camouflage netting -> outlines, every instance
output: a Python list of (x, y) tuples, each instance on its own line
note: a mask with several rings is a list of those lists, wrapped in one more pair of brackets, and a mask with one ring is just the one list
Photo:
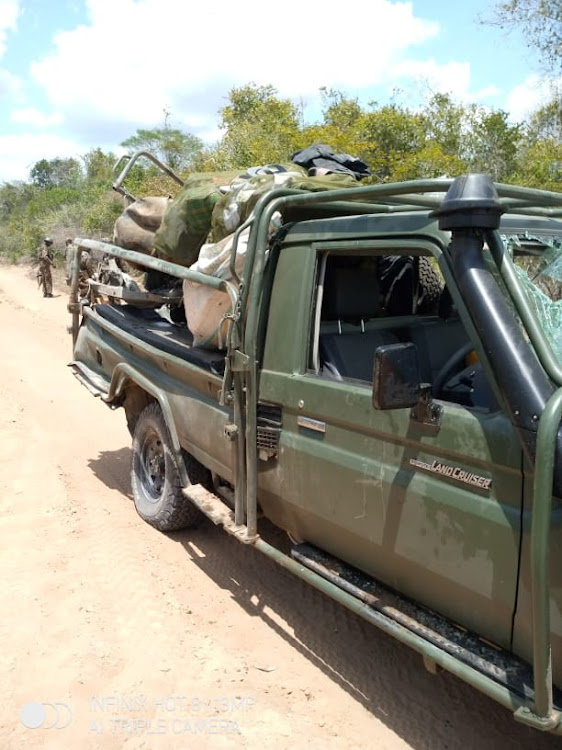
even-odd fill
[[(173, 200), (152, 198), (137, 201), (127, 208), (116, 224), (114, 239), (115, 244), (154, 255), (161, 259), (192, 268), (198, 272), (223, 279), (226, 283), (227, 292), (217, 291), (207, 286), (187, 281), (183, 281), (183, 301), (188, 326), (193, 333), (195, 346), (221, 348), (225, 346), (228, 323), (237, 295), (248, 239), (248, 231), (244, 232), (239, 241), (236, 256), (236, 273), (232, 274), (231, 263), (234, 233), (252, 214), (260, 198), (266, 193), (279, 187), (316, 191), (354, 187), (358, 184), (353, 175), (336, 173), (309, 177), (305, 168), (292, 163), (287, 165), (269, 165), (251, 168), (244, 174), (232, 172), (192, 174), (186, 180), (183, 188)], [(283, 220), (277, 211), (270, 224), (270, 234), (279, 229)], [(155, 288), (147, 276), (145, 283), (147, 289)], [(147, 227), (147, 216), (154, 220), (151, 227)]]
[(185, 266), (189, 266), (197, 260), (199, 250), (205, 242), (210, 231), (213, 209), (221, 196), (221, 188), (227, 188), (233, 179), (239, 176), (237, 172), (193, 174), (188, 177), (183, 188), (169, 205), (161, 225), (156, 233), (154, 243), (156, 254), (159, 258)]
[(258, 201), (266, 192), (282, 186), (313, 191), (344, 188), (357, 186), (357, 180), (353, 176), (334, 173), (316, 177), (308, 177), (305, 169), (292, 163), (285, 165), (270, 165), (252, 168), (245, 174), (235, 171), (211, 173), (193, 173), (186, 180), (184, 186), (174, 199), (167, 197), (147, 197), (135, 201), (125, 209), (115, 224), (113, 242), (121, 247), (156, 256), (164, 260), (190, 267), (197, 259), (201, 248), (205, 243), (218, 242), (229, 236), (250, 217)]
[[(344, 175), (332, 175), (315, 178), (307, 177), (300, 168), (296, 167), (288, 171), (238, 177), (230, 183), (228, 191), (207, 201), (195, 217), (195, 222), (190, 220), (191, 226), (207, 219), (211, 205), (208, 241), (198, 247), (198, 258), (190, 264), (192, 269), (222, 279), (226, 282), (226, 292), (214, 290), (206, 286), (188, 281), (183, 281), (183, 298), (187, 324), (194, 337), (194, 346), (223, 349), (226, 344), (229, 318), (232, 314), (238, 291), (238, 277), (242, 274), (246, 253), (249, 230), (242, 232), (239, 239), (235, 260), (236, 272), (233, 277), (231, 266), (234, 233), (251, 215), (259, 199), (267, 192), (280, 186), (312, 190), (323, 190), (357, 185), (355, 178)], [(272, 217), (269, 229), (271, 236), (281, 225), (281, 217), (277, 211)], [(187, 258), (176, 258), (176, 262), (183, 263)], [(187, 209), (194, 213), (192, 205)], [(166, 230), (163, 224), (161, 235)]]
[(304, 169), (293, 164), (287, 167), (287, 171), (270, 174), (257, 175), (253, 177), (241, 176), (231, 183), (230, 190), (221, 196), (213, 210), (212, 217), (210, 240), (216, 243), (233, 232), (250, 217), (259, 199), (267, 192), (279, 187), (307, 190), (312, 192), (353, 187), (357, 187), (358, 183), (353, 177), (340, 174), (331, 174), (320, 177), (308, 177)]
[(154, 244), (157, 257), (189, 267), (197, 260), (200, 249), (207, 242), (219, 242), (230, 235), (249, 218), (258, 201), (265, 193), (278, 187), (286, 187), (315, 191), (357, 186), (357, 181), (351, 176), (334, 174), (318, 177), (307, 177), (304, 170), (295, 165), (291, 165), (285, 171), (251, 176), (228, 172), (211, 175), (193, 175), (188, 178), (184, 187), (168, 208), (161, 225), (156, 234)]

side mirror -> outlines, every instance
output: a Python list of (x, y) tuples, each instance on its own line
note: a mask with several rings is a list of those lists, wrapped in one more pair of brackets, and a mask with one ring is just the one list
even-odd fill
[(421, 375), (417, 347), (412, 343), (397, 343), (378, 346), (375, 352), (372, 398), (374, 408), (380, 410), (412, 408), (419, 404), (421, 392)]

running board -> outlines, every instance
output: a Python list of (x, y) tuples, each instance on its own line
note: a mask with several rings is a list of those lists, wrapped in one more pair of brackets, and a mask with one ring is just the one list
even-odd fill
[(234, 520), (234, 511), (214, 493), (199, 483), (198, 485), (190, 485), (182, 489), (183, 496), (192, 503), (216, 525), (220, 525), (230, 534), (237, 537), (241, 542), (251, 543), (254, 541), (247, 536), (247, 527), (244, 525), (237, 525)]
[[(496, 646), (439, 615), (405, 598), (358, 570), (308, 544), (299, 544), (292, 548), (292, 557), (335, 585), (359, 599), (373, 609), (403, 626), (428, 642), (528, 701), (532, 701), (534, 696), (532, 668), (508, 651)], [(555, 703), (562, 707), (562, 696), (559, 691), (555, 691)]]
[(512, 711), (516, 720), (536, 729), (562, 734), (561, 710), (562, 702), (561, 691), (554, 689), (555, 708), (548, 717), (535, 714), (532, 672), (530, 666), (505, 650), (495, 646), (433, 612), (410, 601), (363, 573), (306, 543), (294, 545), (290, 556), (258, 536), (250, 537), (246, 526), (235, 524), (233, 511), (216, 495), (200, 485), (194, 485), (183, 489), (184, 496), (195, 505), (217, 525), (221, 526), (240, 541), (253, 546), (284, 568), (369, 622), (421, 654), (426, 668), (435, 673), (444, 669)]

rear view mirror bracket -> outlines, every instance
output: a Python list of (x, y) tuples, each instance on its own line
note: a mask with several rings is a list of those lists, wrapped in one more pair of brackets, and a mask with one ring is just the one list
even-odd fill
[(431, 396), (431, 384), (425, 383), (421, 383), (420, 388), (419, 400), (416, 405), (412, 408), (410, 415), (411, 419), (424, 424), (439, 427), (443, 409), (441, 405), (434, 402)]

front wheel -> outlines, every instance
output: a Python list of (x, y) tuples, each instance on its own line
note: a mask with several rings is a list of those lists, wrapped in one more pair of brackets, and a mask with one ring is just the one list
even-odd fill
[[(183, 496), (180, 475), (175, 457), (171, 448), (171, 441), (159, 403), (153, 402), (146, 407), (139, 416), (133, 433), (131, 478), (132, 492), (136, 510), (143, 519), (156, 528), (162, 531), (173, 531), (195, 525), (202, 517), (201, 512)], [(186, 466), (191, 483), (207, 483), (208, 471), (190, 456), (185, 454)]]

